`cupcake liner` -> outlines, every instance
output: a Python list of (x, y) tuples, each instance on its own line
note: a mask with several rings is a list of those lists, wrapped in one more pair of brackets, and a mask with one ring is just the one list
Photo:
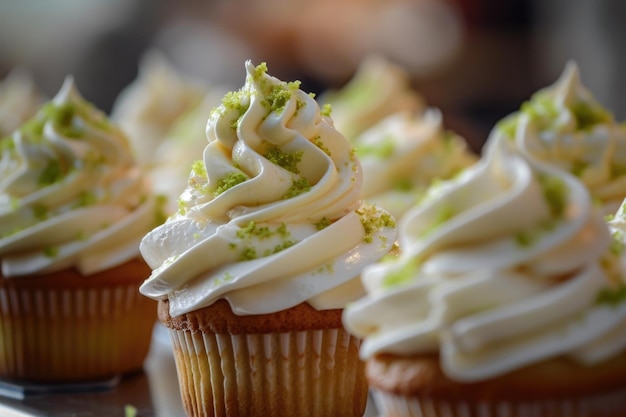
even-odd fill
[(7, 379), (38, 381), (73, 381), (105, 378), (135, 370), (140, 369), (147, 354), (156, 317), (154, 302), (140, 295), (135, 285), (104, 288), (78, 289), (41, 289), (6, 287), (0, 288), (0, 377)]
[(332, 329), (282, 333), (238, 335), (201, 333), (170, 329), (183, 403), (189, 416), (262, 416), (361, 417), (365, 410), (368, 394), (362, 363), (358, 358), (359, 339), (352, 337), (344, 329)]
[(579, 398), (547, 401), (510, 402), (502, 401), (493, 403), (479, 402), (450, 401), (428, 398), (404, 397), (373, 389), (372, 395), (381, 417), (622, 417), (626, 416), (626, 388), (614, 392)]

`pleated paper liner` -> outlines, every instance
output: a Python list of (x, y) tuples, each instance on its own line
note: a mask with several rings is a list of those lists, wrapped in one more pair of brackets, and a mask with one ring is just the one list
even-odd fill
[(141, 369), (148, 352), (152, 331), (156, 317), (156, 306), (154, 302), (139, 294), (136, 284), (107, 287), (51, 289), (45, 288), (10, 286), (0, 287), (0, 378), (15, 381), (42, 382), (72, 382), (108, 379), (129, 372)]
[(373, 389), (372, 395), (381, 417), (622, 417), (626, 416), (626, 389), (617, 390), (609, 393), (559, 400), (528, 401), (510, 402), (505, 401), (483, 402), (448, 401), (437, 399), (399, 396)]
[(170, 329), (181, 392), (185, 409), (189, 416), (242, 416), (354, 417), (363, 417), (368, 397), (368, 391), (361, 362), (358, 358), (359, 341), (341, 329), (312, 330), (282, 333), (237, 335), (204, 333)]

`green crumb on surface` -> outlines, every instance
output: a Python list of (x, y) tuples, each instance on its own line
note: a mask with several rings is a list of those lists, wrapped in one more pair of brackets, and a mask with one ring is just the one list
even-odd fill
[(538, 179), (542, 189), (544, 197), (548, 205), (553, 218), (561, 218), (565, 210), (567, 198), (567, 188), (563, 180), (558, 177), (546, 175), (539, 175)]
[(247, 247), (242, 251), (241, 256), (241, 260), (253, 260), (257, 258), (258, 257), (257, 255), (256, 248), (252, 247)]
[(207, 173), (205, 165), (203, 160), (197, 160), (192, 163), (191, 169), (194, 175), (205, 179), (207, 178)]
[(322, 217), (320, 220), (315, 223), (315, 226), (317, 230), (322, 230), (329, 226), (332, 222), (326, 217)]
[(48, 208), (44, 205), (40, 204), (36, 204), (32, 206), (33, 214), (36, 219), (40, 221), (47, 219), (49, 212)]
[(63, 178), (64, 174), (61, 165), (58, 161), (50, 161), (41, 173), (38, 179), (38, 185), (45, 186), (53, 184), (59, 181)]
[(179, 198), (177, 202), (178, 209), (178, 213), (182, 214), (182, 215), (186, 214), (188, 210), (187, 203), (186, 201), (181, 198)]
[(274, 234), (268, 226), (258, 226), (254, 221), (250, 221), (246, 226), (238, 230), (236, 234), (238, 238), (243, 239), (250, 237), (257, 237), (261, 239), (269, 238)]
[(618, 256), (622, 254), (624, 250), (626, 245), (624, 241), (624, 233), (618, 230), (617, 230), (612, 233), (611, 242), (609, 246), (609, 251), (614, 255)]
[(125, 417), (137, 417), (137, 411), (138, 411), (134, 406), (130, 405), (126, 405), (124, 408)]
[(515, 241), (519, 247), (528, 247), (532, 245), (536, 238), (531, 232), (524, 231), (520, 231), (515, 234)]
[(578, 177), (581, 177), (584, 172), (588, 167), (589, 165), (586, 161), (578, 160), (574, 160), (571, 166), (571, 170), (572, 174)]
[(320, 111), (321, 115), (326, 116), (331, 116), (332, 111), (332, 107), (331, 104), (327, 103), (323, 105)]
[(408, 178), (399, 178), (393, 181), (393, 190), (401, 192), (408, 192), (412, 190), (413, 186), (413, 182)]
[(369, 243), (373, 242), (373, 237), (376, 232), (384, 228), (391, 228), (396, 227), (396, 221), (389, 213), (383, 212), (378, 213), (375, 206), (361, 206), (356, 212), (359, 216), (363, 228), (365, 233), (364, 238), (364, 242)]
[(232, 172), (225, 177), (219, 180), (216, 188), (213, 195), (217, 196), (241, 183), (245, 182), (248, 179), (246, 175), (241, 172)]
[(332, 156), (330, 151), (325, 145), (320, 136), (316, 136), (310, 141), (327, 155), (330, 157), (331, 156)]
[(290, 240), (288, 240), (281, 243), (282, 244), (277, 244), (272, 250), (268, 250), (264, 252), (264, 256), (267, 256), (278, 253), (293, 246), (298, 242)]
[(303, 151), (292, 152), (292, 153), (285, 152), (280, 149), (276, 147), (271, 147), (265, 155), (266, 159), (292, 173), (297, 174), (299, 173), (298, 165), (301, 161), (304, 153)]
[(607, 222), (608, 222), (614, 219), (615, 217), (615, 215), (613, 214), (608, 214), (604, 216), (604, 220)]
[(94, 193), (90, 191), (82, 191), (78, 196), (77, 206), (80, 207), (86, 207), (94, 204), (98, 201)]
[(581, 130), (589, 130), (598, 124), (609, 123), (613, 120), (612, 114), (606, 110), (598, 106), (594, 106), (584, 101), (580, 101), (573, 104), (570, 109), (575, 117), (577, 124), (577, 128)]
[(297, 196), (309, 191), (311, 189), (311, 185), (307, 179), (303, 177), (299, 177), (294, 180), (291, 186), (283, 197), (283, 199), (289, 199)]
[(44, 252), (44, 255), (49, 258), (53, 258), (57, 256), (59, 252), (59, 248), (55, 246), (49, 246), (51, 247), (46, 247), (43, 252)]
[(356, 152), (359, 157), (372, 156), (376, 157), (380, 159), (388, 158), (394, 154), (396, 150), (396, 146), (394, 141), (392, 137), (386, 136), (388, 137), (383, 137), (380, 141), (375, 144), (367, 145), (356, 148)]
[(626, 285), (622, 284), (616, 288), (605, 288), (600, 291), (597, 295), (596, 300), (596, 304), (613, 306), (617, 306), (626, 300)]
[(440, 209), (435, 216), (431, 224), (423, 230), (419, 237), (421, 238), (425, 238), (433, 233), (449, 220), (456, 216), (457, 214), (456, 210), (452, 206), (444, 205)]
[(384, 277), (382, 284), (383, 288), (390, 289), (409, 282), (414, 279), (418, 271), (419, 264), (413, 261), (407, 262), (399, 268), (392, 271)]

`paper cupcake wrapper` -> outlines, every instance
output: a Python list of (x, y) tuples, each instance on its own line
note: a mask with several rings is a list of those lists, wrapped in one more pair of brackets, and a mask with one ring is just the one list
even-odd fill
[(239, 335), (193, 333), (186, 331), (170, 329), (183, 403), (189, 416), (299, 416), (322, 416), (361, 417), (365, 409), (368, 393), (363, 364), (358, 358), (359, 340), (350, 336), (344, 329), (337, 329), (267, 334)]
[(626, 388), (609, 393), (587, 397), (550, 401), (524, 402), (501, 402), (491, 403), (479, 402), (475, 403), (463, 402), (454, 402), (424, 398), (403, 397), (373, 389), (372, 394), (376, 406), (381, 417), (621, 417), (626, 416)]
[(92, 289), (34, 290), (30, 289), (0, 288), (0, 378), (36, 381), (76, 381), (110, 377), (114, 375), (140, 369), (147, 354), (156, 317), (155, 303), (138, 293), (137, 285), (115, 287)]

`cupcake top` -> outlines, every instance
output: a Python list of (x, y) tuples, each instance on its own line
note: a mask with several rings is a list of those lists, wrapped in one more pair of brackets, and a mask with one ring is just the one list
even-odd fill
[(593, 197), (604, 207), (605, 213), (615, 213), (626, 193), (626, 128), (615, 122), (613, 115), (599, 104), (591, 93), (581, 82), (578, 67), (574, 62), (569, 62), (556, 83), (537, 92), (516, 112), (499, 122), (491, 135), (490, 142), (496, 141), (496, 136), (503, 135), (509, 138), (521, 152), (530, 157), (566, 170), (579, 177), (589, 189)]
[(334, 125), (348, 140), (352, 140), (361, 133), (387, 116), (402, 111), (422, 112), (425, 107), (422, 97), (411, 88), (409, 75), (403, 68), (395, 65), (381, 56), (372, 55), (365, 58), (358, 68), (352, 79), (341, 89), (324, 93), (320, 98), (320, 102), (331, 105)]
[(43, 103), (44, 99), (42, 95), (37, 88), (31, 75), (21, 68), (16, 68), (10, 72), (0, 84), (0, 138), (10, 134), (28, 119), (35, 115)]
[(148, 186), (131, 155), (129, 144), (123, 133), (107, 119), (105, 114), (83, 99), (77, 90), (72, 78), (68, 77), (54, 99), (44, 105), (36, 115), (11, 135), (0, 140), (0, 258), (2, 262), (2, 275), (6, 278), (45, 273), (72, 267), (87, 275), (118, 265), (139, 256), (138, 245), (142, 236), (155, 225), (155, 214), (157, 206)]
[(313, 97), (299, 89), (299, 82), (285, 83), (269, 75), (264, 64), (255, 67), (248, 60), (246, 82), (242, 88), (225, 96), (221, 105), (212, 112), (207, 124), (208, 143), (201, 159), (192, 165), (188, 186), (179, 199), (179, 210), (165, 223), (147, 234), (141, 243), (141, 252), (154, 272), (139, 290), (145, 295), (157, 299), (168, 299), (172, 317), (212, 304), (216, 299), (227, 299), (236, 315), (274, 313), (307, 301), (316, 309), (342, 308), (346, 303), (363, 295), (358, 276), (363, 266), (378, 259), (391, 249), (396, 233), (395, 222), (387, 212), (362, 204), (360, 197), (362, 176), (359, 162), (346, 139), (334, 128), (329, 117), (321, 112)]
[(363, 359), (382, 353), (405, 355), (439, 352), (442, 370), (452, 380), (472, 382), (491, 378), (558, 355), (567, 355), (577, 361), (592, 364), (622, 352), (626, 347), (623, 329), (626, 324), (626, 281), (624, 277), (625, 246), (623, 208), (609, 228), (599, 209), (593, 204), (587, 189), (577, 178), (564, 171), (535, 162), (512, 150), (509, 143), (502, 141), (493, 144), (480, 161), (457, 177), (433, 187), (423, 202), (408, 212), (399, 226), (401, 254), (395, 261), (383, 262), (366, 268), (361, 276), (368, 296), (348, 306), (344, 312), (344, 323), (349, 331), (364, 339), (360, 353)]
[(111, 117), (127, 134), (136, 157), (142, 166), (153, 166), (154, 152), (179, 117), (192, 109), (202, 101), (207, 89), (200, 81), (180, 74), (161, 52), (152, 50), (145, 54), (140, 63), (138, 77), (120, 93), (113, 106)]
[(364, 199), (385, 209), (398, 219), (421, 198), (427, 188), (432, 182), (449, 178), (475, 162), (476, 158), (468, 149), (465, 141), (453, 132), (444, 130), (441, 111), (430, 107), (423, 113), (415, 113), (408, 111), (399, 112), (387, 117), (357, 137), (353, 142), (363, 169), (363, 184), (362, 195)]

